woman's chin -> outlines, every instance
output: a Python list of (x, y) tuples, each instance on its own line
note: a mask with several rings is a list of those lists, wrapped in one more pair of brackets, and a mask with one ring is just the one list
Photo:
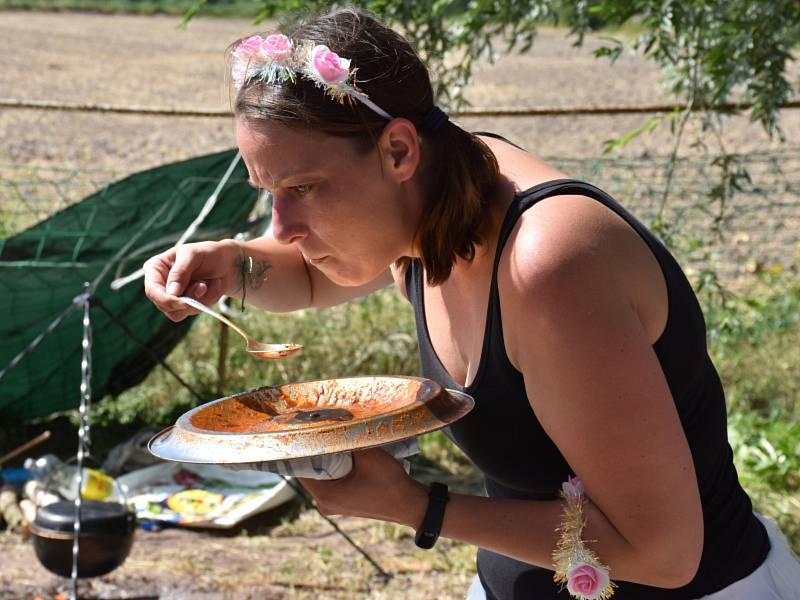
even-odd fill
[(333, 283), (339, 286), (346, 287), (356, 287), (368, 284), (372, 279), (360, 272), (349, 269), (347, 267), (341, 268), (341, 265), (335, 265), (328, 263), (317, 267), (319, 271)]
[(345, 287), (356, 287), (367, 284), (370, 281), (343, 275), (338, 273), (329, 274), (324, 273), (328, 279), (338, 286)]

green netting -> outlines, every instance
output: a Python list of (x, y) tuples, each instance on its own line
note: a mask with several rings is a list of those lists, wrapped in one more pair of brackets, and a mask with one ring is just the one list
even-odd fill
[[(197, 216), (207, 199), (212, 195), (237, 153), (227, 151), (143, 171), (111, 184), (25, 230), (0, 239), (0, 371), (5, 367), (84, 291), (84, 283), (98, 279), (94, 297), (101, 301), (117, 319), (125, 322), (138, 338), (163, 359), (189, 329), (190, 321), (177, 326), (157, 311), (143, 293), (141, 279), (114, 292), (108, 285), (115, 278), (137, 270), (147, 257), (171, 246)], [(76, 310), (0, 380), (0, 416), (26, 420), (77, 407), (80, 399), (80, 358), (82, 330), (82, 310)], [(119, 392), (143, 380), (157, 360), (121, 329), (104, 311), (92, 308), (93, 347), (92, 397), (96, 399)], [(193, 238), (198, 239), (219, 239), (243, 231), (258, 195), (248, 184), (245, 166), (241, 160), (220, 192), (217, 203)], [(2, 201), (8, 207), (12, 201), (8, 197)], [(11, 213), (0, 211), (0, 219)], [(0, 231), (10, 231), (6, 223)]]

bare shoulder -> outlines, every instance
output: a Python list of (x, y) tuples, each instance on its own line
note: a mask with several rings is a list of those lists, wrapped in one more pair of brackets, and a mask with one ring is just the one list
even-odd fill
[[(576, 311), (599, 311), (601, 306), (617, 305), (631, 307), (639, 318), (646, 336), (656, 340), (665, 323), (667, 310), (666, 288), (660, 266), (642, 238), (623, 218), (597, 200), (581, 195), (564, 195), (543, 199), (521, 216), (504, 249), (498, 273), (502, 310), (505, 317), (541, 320), (559, 319), (566, 314), (574, 315)], [(512, 330), (507, 342), (510, 357), (515, 353), (518, 343)]]
[[(582, 195), (560, 195), (541, 200), (521, 215), (505, 246), (499, 274), (510, 286), (511, 290), (533, 291), (530, 286), (566, 286), (590, 282), (584, 278), (603, 279), (614, 274), (602, 272), (607, 270), (619, 273), (617, 262), (630, 250), (629, 244), (639, 236), (622, 218), (596, 200)], [(579, 281), (573, 281), (573, 276), (579, 276)]]

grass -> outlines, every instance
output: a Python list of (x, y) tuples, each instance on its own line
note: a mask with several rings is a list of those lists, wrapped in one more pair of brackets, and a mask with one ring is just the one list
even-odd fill
[[(394, 577), (389, 583), (376, 582), (374, 568), (336, 535), (328, 523), (308, 509), (270, 528), (259, 528), (233, 539), (203, 539), (203, 544), (215, 543), (232, 559), (220, 562), (216, 551), (186, 559), (185, 544), (162, 550), (150, 548), (158, 557), (158, 565), (130, 563), (122, 588), (157, 581), (239, 594), (246, 589), (263, 589), (266, 582), (296, 598), (405, 598), (410, 588), (420, 597), (462, 597), (474, 573), (475, 547), (442, 538), (433, 553), (415, 549), (408, 527), (350, 518), (336, 521)], [(795, 550), (800, 553), (800, 425), (796, 415), (800, 359), (800, 279), (794, 270), (764, 272), (744, 293), (735, 296), (704, 280), (700, 294), (706, 313), (711, 351), (729, 395), (729, 435), (740, 479), (758, 511), (776, 520)], [(282, 362), (253, 361), (246, 356), (238, 336), (230, 338), (227, 377), (222, 390), (216, 391), (219, 324), (201, 315), (184, 341), (173, 352), (168, 361), (189, 383), (209, 398), (271, 383), (340, 375), (417, 372), (413, 315), (409, 306), (395, 291), (386, 290), (366, 299), (323, 311), (308, 311), (290, 315), (268, 315), (252, 309), (238, 319), (259, 339), (303, 342), (307, 347), (295, 358)], [(91, 414), (96, 455), (142, 425), (166, 426), (196, 401), (161, 368), (156, 368), (140, 386), (94, 404)], [(422, 455), (412, 461), (412, 474), (423, 481), (444, 480), (456, 490), (474, 493), (480, 490), (480, 472), (438, 431), (421, 438)], [(253, 556), (261, 556), (262, 569), (247, 568)]]
[(710, 350), (726, 389), (729, 409), (729, 436), (741, 482), (752, 498), (755, 509), (775, 519), (787, 536), (796, 553), (800, 553), (800, 425), (798, 400), (800, 396), (800, 280), (797, 270), (776, 265), (761, 271), (745, 293), (732, 295), (712, 284), (701, 290), (708, 325)]

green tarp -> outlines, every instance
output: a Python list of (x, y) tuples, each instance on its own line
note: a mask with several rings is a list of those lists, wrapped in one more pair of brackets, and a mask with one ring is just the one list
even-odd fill
[[(235, 151), (227, 151), (155, 168), (125, 178), (13, 236), (0, 240), (0, 372), (84, 291), (84, 282), (91, 282), (110, 266), (96, 287), (95, 296), (145, 344), (160, 357), (164, 358), (189, 329), (191, 319), (179, 325), (167, 320), (144, 296), (141, 278), (115, 292), (108, 286), (114, 278), (136, 271), (148, 257), (173, 245), (194, 219), (219, 184), (235, 156)], [(45, 340), (0, 379), (0, 416), (27, 420), (78, 407), (80, 398), (80, 369), (83, 309), (74, 310)], [(119, 392), (140, 382), (155, 364), (154, 358), (131, 338), (103, 311), (94, 306), (91, 310), (93, 336), (92, 367), (92, 400)], [(217, 203), (193, 238), (198, 239), (222, 239), (244, 229), (258, 194), (247, 183), (247, 172), (241, 160), (220, 192)]]

